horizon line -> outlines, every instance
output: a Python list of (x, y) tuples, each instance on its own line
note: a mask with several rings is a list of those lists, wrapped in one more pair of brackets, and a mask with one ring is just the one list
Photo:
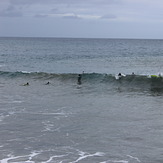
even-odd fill
[(125, 38), (121, 37), (123, 38), (119, 37), (121, 38), (117, 37), (109, 37), (111, 38), (107, 37), (69, 37), (63, 36), (65, 37), (60, 36), (62, 37), (50, 36), (0, 36), (0, 38), (49, 38), (54, 39), (52, 38), (57, 39), (120, 39), (124, 40), (122, 39), (127, 40), (163, 40), (163, 38), (127, 38), (127, 37)]

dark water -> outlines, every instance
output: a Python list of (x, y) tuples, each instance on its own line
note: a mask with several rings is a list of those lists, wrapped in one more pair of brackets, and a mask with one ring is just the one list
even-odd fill
[[(162, 75), (163, 51), (163, 40), (129, 40), (107, 39), (69, 39), (37, 38), (0, 38), (0, 141), (0, 163), (89, 163), (163, 163), (163, 117), (163, 99), (163, 77), (153, 75)], [(78, 73), (82, 74), (81, 84), (77, 83)], [(120, 78), (116, 75), (120, 72), (126, 74)], [(23, 85), (27, 83), (28, 81), (29, 85)]]

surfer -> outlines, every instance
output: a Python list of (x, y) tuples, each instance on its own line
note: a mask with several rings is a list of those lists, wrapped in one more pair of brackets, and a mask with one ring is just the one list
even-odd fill
[(78, 82), (79, 86), (81, 83), (81, 79), (82, 77), (80, 73), (78, 76)]
[(118, 76), (117, 80), (118, 78), (119, 80), (126, 75), (119, 73)]
[(48, 82), (44, 85), (49, 85), (51, 83), (49, 82)]
[(29, 85), (28, 81), (27, 83), (22, 86), (29, 86)]
[(120, 77), (123, 75), (120, 73), (117, 75)]

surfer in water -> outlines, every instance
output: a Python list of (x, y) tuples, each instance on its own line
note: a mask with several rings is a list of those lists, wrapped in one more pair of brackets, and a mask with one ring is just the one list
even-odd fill
[(48, 82), (44, 85), (49, 85), (51, 83), (49, 82)]
[(120, 73), (117, 75), (120, 77), (123, 75)]
[(118, 78), (119, 80), (123, 77), (127, 76), (121, 73), (119, 73), (118, 76), (117, 80)]
[(28, 81), (27, 83), (22, 86), (29, 86), (29, 85)]
[(118, 79), (121, 79), (122, 75), (120, 72), (118, 75)]
[(82, 77), (80, 73), (78, 76), (78, 82), (79, 86), (81, 83), (81, 79)]

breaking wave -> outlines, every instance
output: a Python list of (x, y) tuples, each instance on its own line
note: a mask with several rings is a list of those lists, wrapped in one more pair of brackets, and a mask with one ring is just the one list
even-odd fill
[[(163, 90), (163, 78), (162, 76), (152, 75), (123, 75), (119, 77), (119, 76), (111, 74), (93, 73), (84, 73), (80, 75), (82, 76), (82, 82), (85, 83), (93, 84), (97, 83), (101, 83), (109, 85), (110, 84), (120, 84), (123, 86), (128, 86), (126, 87), (133, 86), (138, 86), (142, 88), (151, 86), (155, 88), (162, 88)], [(55, 73), (35, 72), (26, 72), (22, 71), (18, 72), (12, 72), (0, 71), (0, 77), (3, 78), (3, 77), (8, 78), (26, 78), (40, 80), (55, 80), (68, 81), (70, 80), (75, 82), (77, 80), (78, 74), (74, 73), (57, 74)]]

